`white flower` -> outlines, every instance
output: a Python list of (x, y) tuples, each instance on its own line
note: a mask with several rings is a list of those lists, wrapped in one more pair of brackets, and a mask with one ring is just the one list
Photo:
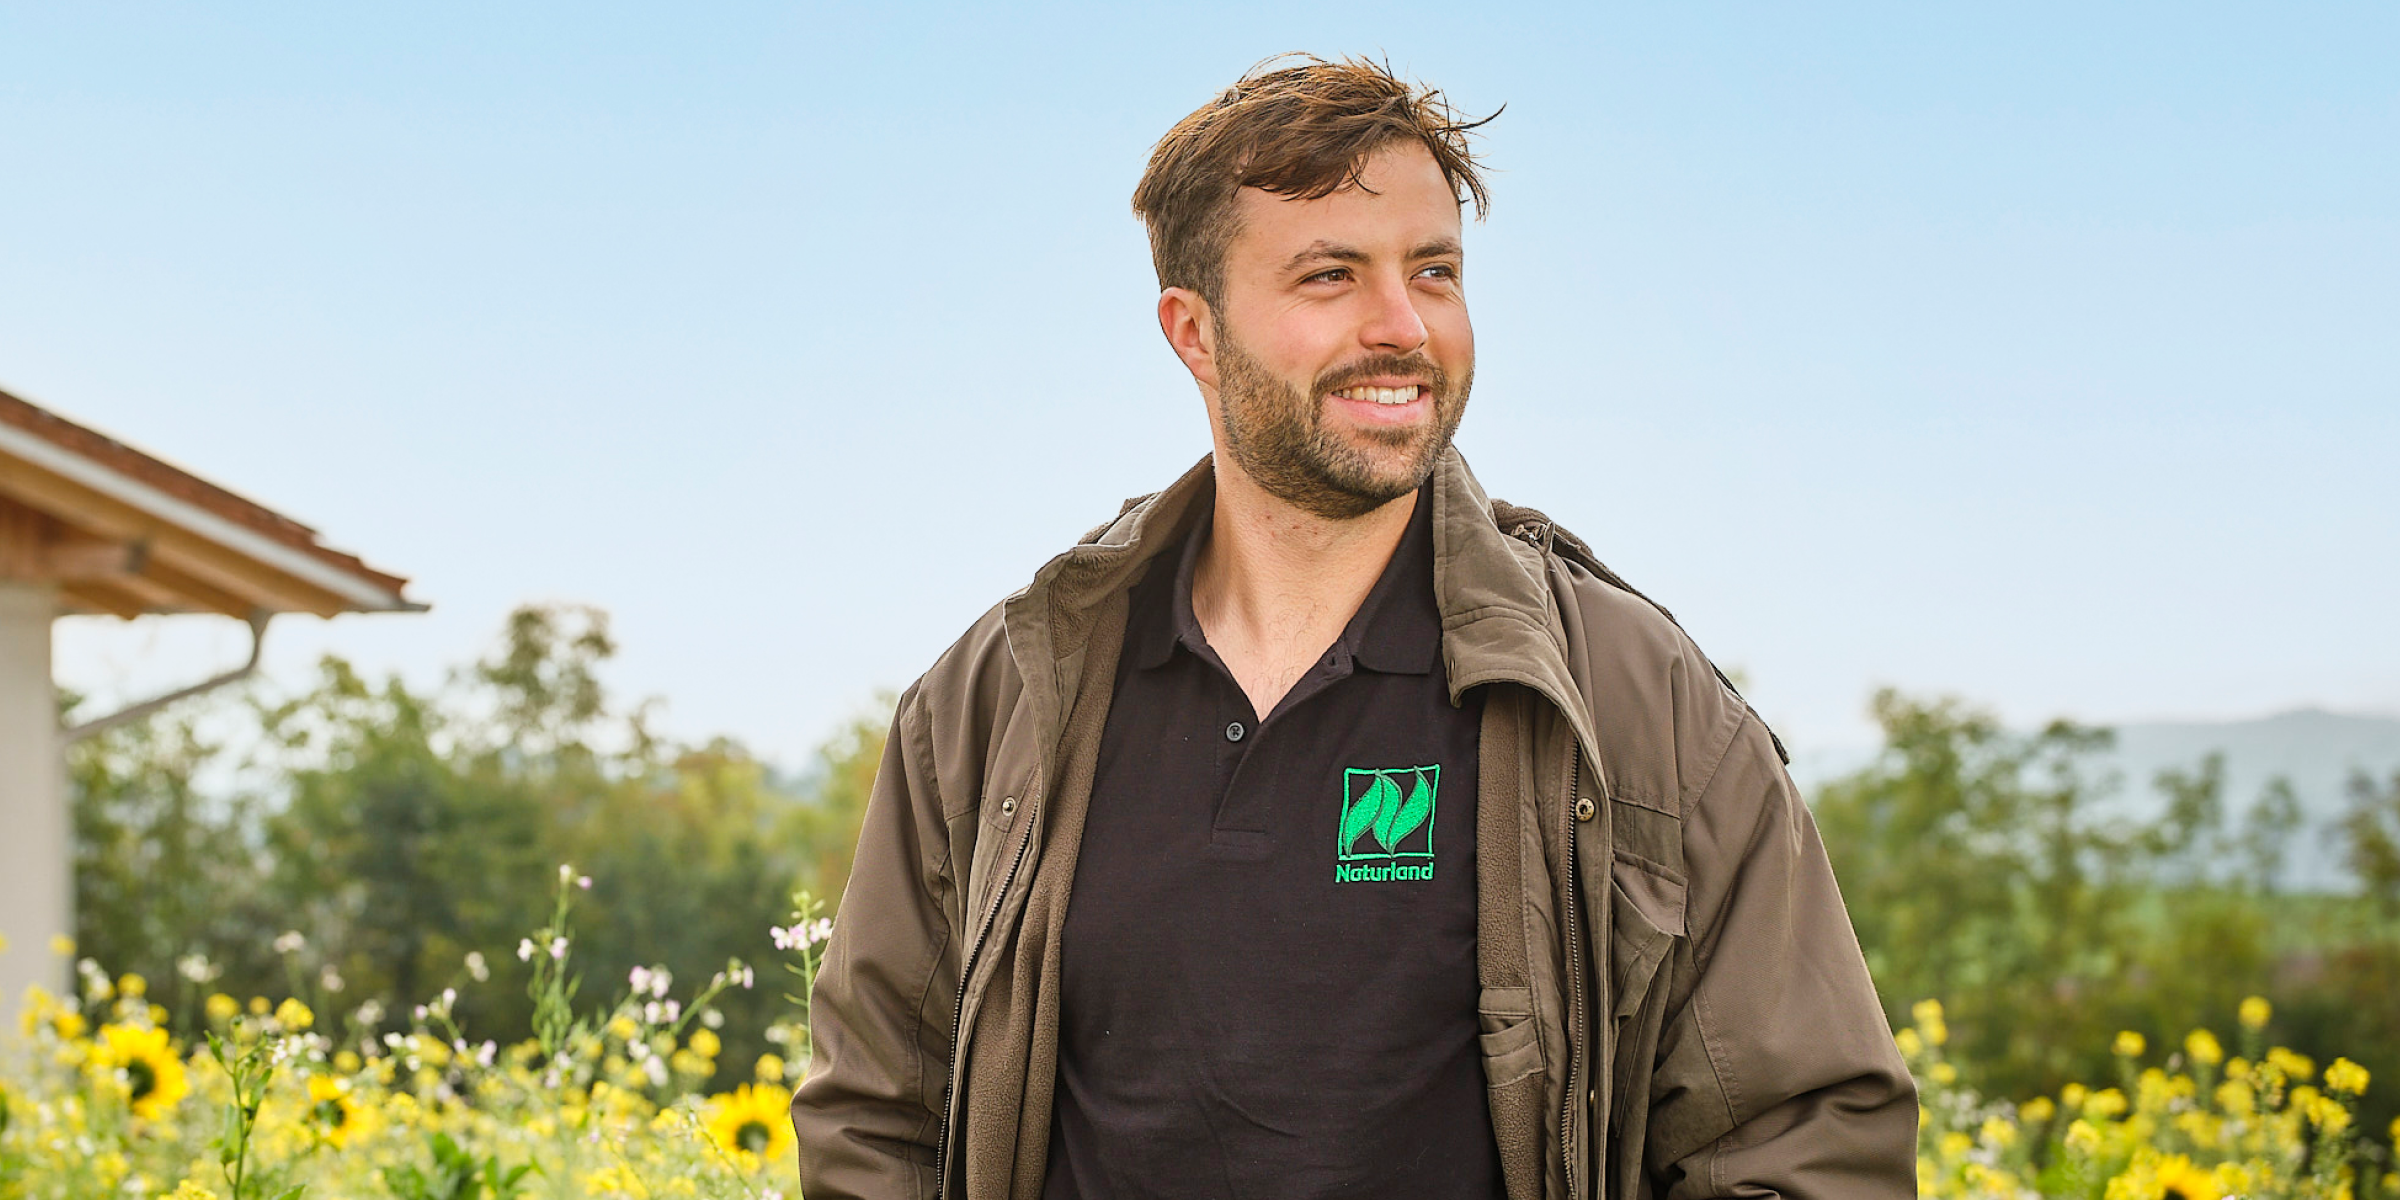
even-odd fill
[(567, 938), (562, 936), (553, 938), (549, 946), (549, 954), (555, 960), (563, 960), (567, 953), (569, 942)]
[(656, 1001), (650, 1001), (643, 1006), (644, 1023), (652, 1025), (661, 1024), (661, 1005)]
[(195, 983), (205, 984), (211, 982), (221, 974), (221, 968), (212, 963), (204, 954), (194, 953), (182, 957), (177, 960), (178, 974)]
[(648, 968), (637, 965), (631, 969), (629, 976), (630, 989), (633, 995), (640, 996), (648, 991), (650, 972)]
[(494, 1064), (496, 1053), (496, 1042), (487, 1039), (476, 1051), (475, 1058), (480, 1065), (488, 1068)]
[(681, 1011), (679, 1002), (669, 999), (664, 1002), (664, 1010), (665, 1022), (672, 1024), (679, 1020)]
[(488, 962), (480, 951), (470, 951), (465, 958), (465, 966), (472, 979), (477, 982), (486, 982), (489, 978)]
[(588, 891), (592, 885), (592, 879), (587, 874), (576, 878), (576, 884), (578, 888)]
[(562, 863), (559, 868), (559, 880), (562, 885), (572, 881), (575, 873), (571, 865)]
[(747, 990), (753, 987), (754, 977), (752, 969), (746, 963), (741, 969), (739, 975), (740, 986)]
[(343, 990), (346, 982), (334, 967), (327, 965), (320, 974), (320, 984), (325, 991), (337, 993)]
[(535, 952), (535, 947), (531, 939), (521, 939), (517, 954), (521, 961), (529, 961)]
[(644, 1060), (642, 1064), (644, 1072), (654, 1087), (663, 1087), (668, 1081), (668, 1071), (666, 1063), (660, 1058), (654, 1056)]
[(650, 991), (652, 995), (664, 998), (672, 984), (672, 976), (669, 970), (662, 965), (653, 969), (651, 977), (651, 984)]
[(293, 930), (284, 933), (275, 938), (272, 944), (273, 949), (280, 954), (293, 954), (305, 947), (306, 939), (300, 932)]
[(797, 947), (797, 938), (795, 930), (789, 930), (781, 926), (770, 926), (770, 937), (778, 950), (789, 950)]

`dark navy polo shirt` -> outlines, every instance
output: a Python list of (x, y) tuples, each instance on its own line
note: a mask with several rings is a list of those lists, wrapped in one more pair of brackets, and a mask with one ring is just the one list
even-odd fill
[(1412, 519), (1388, 566), (1340, 637), (1262, 720), (1207, 642), (1190, 605), (1192, 572), (1210, 531), (1206, 516), (1178, 554), (1163, 553), (1135, 589), (1063, 933), (1060, 1060), (1045, 1198), (1503, 1196), (1477, 1044), (1475, 818), (1480, 697), (1450, 705), (1432, 585), (1431, 497), (1421, 489)]

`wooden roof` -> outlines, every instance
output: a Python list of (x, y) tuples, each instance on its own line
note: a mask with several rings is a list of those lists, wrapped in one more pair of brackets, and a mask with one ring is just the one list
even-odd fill
[(131, 617), (148, 613), (207, 612), (248, 620), (269, 613), (303, 612), (326, 616), (344, 612), (424, 610), (401, 594), (407, 581), (319, 543), (313, 529), (90, 429), (0, 390), (0, 578), (46, 582), (58, 587), (63, 611)]

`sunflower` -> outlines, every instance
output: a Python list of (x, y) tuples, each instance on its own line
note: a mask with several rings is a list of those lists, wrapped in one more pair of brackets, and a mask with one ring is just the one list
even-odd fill
[(2159, 1164), (2157, 1178), (2162, 1200), (2219, 1200), (2221, 1193), (2214, 1173), (2195, 1165), (2186, 1156), (2177, 1155), (2166, 1159)]
[(101, 1042), (94, 1060), (101, 1070), (113, 1074), (124, 1087), (133, 1113), (145, 1119), (158, 1119), (189, 1092), (185, 1066), (174, 1052), (167, 1033), (164, 1029), (111, 1025), (101, 1027)]
[(773, 1084), (743, 1084), (732, 1093), (711, 1098), (706, 1124), (711, 1140), (746, 1169), (755, 1169), (761, 1161), (776, 1159), (790, 1152), (794, 1143), (788, 1115), (790, 1092)]
[(360, 1109), (341, 1082), (322, 1075), (311, 1075), (308, 1080), (308, 1115), (320, 1138), (338, 1149), (345, 1146), (350, 1137), (360, 1130)]

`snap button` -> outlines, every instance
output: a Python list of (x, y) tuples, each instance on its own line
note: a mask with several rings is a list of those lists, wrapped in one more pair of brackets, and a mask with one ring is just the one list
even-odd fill
[(1589, 821), (1595, 815), (1596, 807), (1593, 801), (1588, 797), (1582, 797), (1577, 800), (1575, 807), (1575, 816), (1578, 821)]
[(1243, 739), (1246, 734), (1244, 726), (1238, 721), (1227, 724), (1225, 731), (1225, 735), (1228, 741), (1237, 743)]
[(1017, 801), (1015, 797), (1011, 796), (1004, 799), (1000, 809), (1003, 816), (1012, 816), (1017, 806)]

